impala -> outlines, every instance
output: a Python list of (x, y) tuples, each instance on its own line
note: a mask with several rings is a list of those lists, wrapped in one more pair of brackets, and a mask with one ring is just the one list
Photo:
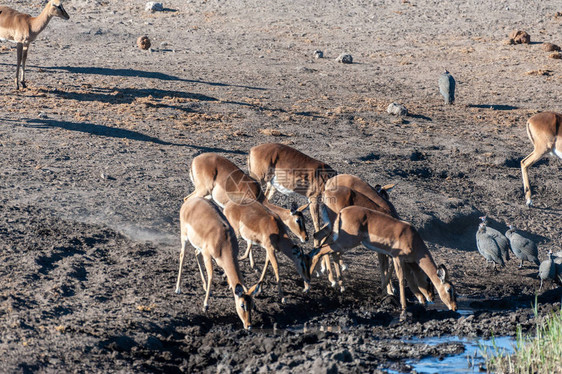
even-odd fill
[[(224, 270), (229, 286), (233, 290), (236, 310), (246, 330), (251, 328), (251, 313), (254, 307), (252, 295), (259, 292), (259, 283), (246, 292), (242, 279), (237, 258), (239, 250), (238, 245), (234, 231), (218, 208), (211, 202), (203, 198), (193, 197), (184, 202), (180, 211), (181, 246), (178, 276), (175, 293), (180, 294), (180, 282), (185, 252), (188, 240), (195, 249), (196, 258), (206, 294), (204, 301), (204, 310), (207, 310), (213, 276), (212, 259)], [(203, 266), (206, 267), (207, 279), (203, 272)]]
[(232, 201), (227, 203), (224, 209), (224, 214), (232, 226), (237, 236), (243, 238), (247, 243), (247, 249), (245, 255), (240, 259), (244, 259), (250, 256), (251, 265), (253, 268), (253, 261), (251, 249), (253, 243), (262, 246), (266, 251), (266, 258), (264, 267), (260, 278), (258, 284), (262, 282), (269, 264), (271, 263), (275, 276), (279, 295), (283, 304), (285, 303), (279, 275), (279, 268), (276, 256), (276, 252), (281, 252), (293, 261), (305, 284), (305, 291), (309, 289), (310, 278), (308, 266), (310, 261), (308, 256), (305, 255), (299, 247), (293, 244), (288, 235), (280, 219), (263, 205), (257, 201), (247, 204), (240, 204)]
[(449, 309), (455, 311), (457, 307), (454, 289), (448, 278), (448, 273), (444, 264), (437, 267), (428, 249), (418, 232), (409, 224), (382, 213), (358, 206), (351, 206), (341, 210), (337, 216), (331, 235), (331, 242), (326, 242), (320, 247), (316, 248), (310, 253), (312, 270), (322, 255), (333, 252), (343, 252), (362, 244), (369, 249), (392, 256), (399, 283), (400, 301), (403, 312), (406, 308), (404, 263), (410, 263), (419, 267), (428, 277), (436, 289), (441, 299)]
[[(377, 210), (396, 218), (399, 218), (395, 208), (389, 199), (389, 192), (393, 189), (395, 185), (391, 184), (383, 186), (377, 185), (373, 187), (362, 179), (356, 176), (348, 174), (340, 174), (329, 179), (326, 183), (324, 190), (328, 191), (337, 189), (339, 187), (347, 187), (353, 191), (359, 192), (375, 203), (378, 208), (374, 208), (371, 206), (365, 206), (371, 209)], [(379, 254), (379, 263), (381, 267), (381, 278), (389, 280), (388, 284), (383, 286), (383, 290), (386, 286), (388, 294), (394, 294), (395, 290), (391, 282), (390, 283), (390, 276), (386, 277), (389, 270), (388, 261), (383, 260), (384, 256)], [(333, 222), (334, 217), (344, 206), (355, 205), (362, 205), (349, 203), (346, 205), (341, 205), (333, 214), (329, 222)], [(322, 263), (322, 267), (329, 267), (329, 259), (326, 255)], [(335, 264), (336, 268), (336, 272), (338, 271), (337, 264)]]
[(276, 190), (285, 195), (296, 193), (307, 197), (315, 231), (319, 230), (320, 226), (319, 205), (325, 182), (337, 173), (329, 165), (310, 157), (299, 151), (286, 145), (275, 143), (268, 143), (251, 148), (248, 158), (248, 169), (250, 176), (260, 182), (265, 182), (267, 186), (265, 194), (268, 201), (272, 197)]
[[(0, 40), (13, 42), (17, 44), (17, 62), (16, 77), (15, 81), (16, 85), (16, 89), (22, 88), (26, 88), (25, 77), (25, 67), (29, 46), (46, 27), (53, 16), (62, 18), (66, 20), (70, 18), (63, 6), (60, 0), (49, 0), (45, 7), (39, 16), (33, 17), (28, 14), (21, 13), (11, 8), (4, 6), (0, 6)], [(21, 77), (20, 74), (20, 64), (21, 66)]]
[(533, 144), (534, 148), (533, 152), (526, 157), (521, 162), (521, 168), (526, 202), (527, 206), (532, 206), (530, 182), (529, 183), (528, 169), (539, 160), (547, 153), (551, 153), (562, 159), (562, 114), (551, 112), (544, 112), (532, 116), (528, 121), (526, 127), (528, 136)]
[(268, 202), (264, 197), (259, 183), (247, 175), (237, 166), (229, 160), (215, 153), (205, 153), (195, 157), (192, 161), (190, 169), (190, 177), (196, 189), (184, 200), (192, 196), (205, 197), (210, 196), (222, 208), (230, 201), (240, 204), (249, 204), (255, 201), (261, 202), (281, 219), (288, 229), (292, 232), (303, 242), (308, 240), (304, 219), (302, 212), (307, 206), (289, 210)]
[[(384, 213), (388, 212), (388, 205), (383, 204), (382, 207), (359, 192), (344, 186), (333, 187), (333, 184), (330, 189), (326, 188), (323, 195), (323, 203), (321, 208), (324, 219), (329, 225), (319, 232), (318, 236), (329, 237), (325, 234), (322, 234), (323, 230), (332, 231), (338, 213), (343, 209), (350, 206), (358, 206)], [(404, 263), (404, 275), (409, 287), (412, 291), (419, 302), (423, 304), (425, 301), (432, 302), (434, 297), (433, 290), (429, 280), (421, 270), (412, 263)], [(388, 263), (389, 261), (388, 256), (381, 252), (377, 252), (381, 274), (381, 286), (383, 290), (388, 286), (387, 291), (390, 294), (394, 294), (392, 287), (391, 287)], [(338, 263), (337, 261), (334, 265), (342, 292), (344, 290)], [(335, 283), (330, 271), (329, 276), (333, 286)]]

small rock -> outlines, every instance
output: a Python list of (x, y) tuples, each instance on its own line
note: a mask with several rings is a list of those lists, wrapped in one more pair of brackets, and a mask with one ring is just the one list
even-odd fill
[(550, 54), (549, 57), (555, 59), (562, 59), (562, 54), (559, 52), (554, 52)]
[(544, 50), (548, 52), (559, 51), (560, 51), (561, 48), (557, 45), (552, 43), (543, 43), (542, 47), (543, 49)]
[(140, 49), (144, 50), (148, 50), (150, 48), (151, 44), (151, 43), (150, 39), (146, 36), (140, 36), (137, 40), (137, 45)]
[(145, 11), (163, 11), (164, 9), (163, 4), (158, 2), (147, 2), (145, 6)]
[(387, 112), (390, 114), (404, 116), (408, 115), (408, 111), (406, 107), (400, 104), (395, 103), (391, 103), (387, 108)]
[(351, 64), (353, 63), (353, 59), (351, 55), (350, 54), (342, 53), (336, 59), (336, 61), (342, 63), (347, 64)]
[(40, 112), (38, 115), (39, 118), (44, 119), (48, 118), (47, 114), (43, 112)]
[(319, 50), (315, 50), (313, 54), (315, 59), (318, 59), (323, 58), (323, 51)]
[(530, 44), (531, 40), (530, 36), (527, 32), (519, 30), (515, 30), (510, 33), (509, 37), (514, 40), (515, 44)]

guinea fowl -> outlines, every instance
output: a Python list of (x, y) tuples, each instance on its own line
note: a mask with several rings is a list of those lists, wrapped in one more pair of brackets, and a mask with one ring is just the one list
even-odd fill
[(539, 276), (541, 280), (540, 285), (539, 291), (542, 289), (543, 281), (547, 279), (555, 280), (557, 273), (557, 265), (554, 261), (553, 252), (550, 250), (548, 254), (548, 259), (540, 263), (539, 270)]
[(519, 268), (521, 268), (523, 264), (523, 261), (527, 261), (535, 263), (537, 266), (541, 264), (538, 258), (538, 250), (536, 244), (531, 240), (520, 235), (512, 225), (509, 225), (509, 230), (507, 230), (505, 235), (508, 239), (512, 250), (516, 257), (520, 259), (520, 263)]
[(494, 268), (496, 271), (496, 265), (498, 264), (503, 267), (505, 264), (501, 254), (500, 248), (498, 244), (491, 235), (487, 232), (487, 228), (485, 223), (480, 223), (479, 227), (476, 233), (476, 237), (477, 247), (480, 254), (485, 258), (487, 262), (494, 262)]
[(487, 220), (487, 216), (483, 216), (479, 218), (481, 219), (486, 228), (486, 233), (490, 235), (496, 242), (500, 250), (503, 260), (507, 261), (510, 259), (509, 254), (509, 246), (510, 248), (509, 240), (502, 233), (497, 230), (487, 226), (488, 221)]

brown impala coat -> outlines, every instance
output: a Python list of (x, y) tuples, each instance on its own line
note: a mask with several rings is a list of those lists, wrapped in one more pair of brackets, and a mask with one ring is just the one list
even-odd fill
[(534, 146), (534, 151), (521, 161), (521, 166), (526, 202), (528, 206), (532, 206), (530, 183), (528, 173), (528, 168), (542, 158), (546, 153), (550, 152), (562, 159), (562, 114), (551, 112), (545, 112), (534, 115), (527, 121), (527, 133)]
[(437, 290), (442, 301), (453, 311), (457, 309), (454, 290), (448, 279), (447, 269), (442, 265), (437, 267), (428, 249), (417, 231), (409, 224), (379, 212), (357, 206), (351, 206), (341, 210), (336, 219), (332, 234), (332, 242), (314, 250), (310, 253), (312, 270), (321, 256), (336, 251), (343, 252), (362, 244), (369, 249), (389, 255), (393, 258), (400, 287), (400, 298), (402, 309), (406, 309), (406, 300), (404, 291), (405, 283), (403, 271), (403, 263), (416, 263), (429, 278)]
[[(9, 41), (17, 43), (17, 51), (16, 88), (19, 89), (20, 82), (25, 89), (25, 67), (29, 45), (37, 38), (38, 34), (45, 29), (52, 17), (56, 16), (66, 20), (70, 18), (62, 5), (61, 0), (50, 0), (45, 7), (39, 16), (33, 17), (28, 14), (21, 13), (11, 8), (4, 6), (0, 6), (0, 40)], [(20, 75), (20, 64), (21, 66), (21, 78)]]
[(299, 274), (301, 275), (305, 283), (305, 290), (307, 290), (310, 279), (308, 266), (309, 262), (308, 256), (304, 255), (301, 249), (290, 240), (282, 223), (278, 217), (267, 209), (260, 202), (255, 202), (248, 204), (239, 204), (232, 202), (228, 202), (224, 209), (224, 213), (237, 235), (247, 241), (248, 247), (243, 259), (249, 255), (253, 268), (253, 259), (251, 253), (251, 247), (253, 243), (262, 246), (266, 251), (266, 261), (260, 278), (258, 284), (263, 281), (269, 263), (271, 262), (275, 275), (278, 288), (279, 296), (284, 303), (285, 301), (280, 281), (278, 264), (276, 256), (276, 252), (281, 252), (293, 261)]
[(282, 194), (298, 193), (307, 197), (310, 204), (310, 210), (315, 230), (318, 231), (320, 227), (319, 206), (319, 200), (324, 189), (325, 182), (337, 173), (330, 166), (286, 145), (275, 143), (268, 143), (251, 148), (248, 158), (248, 168), (250, 176), (261, 182), (267, 182), (266, 196), (269, 200), (277, 189)]
[(304, 219), (302, 212), (304, 208), (291, 210), (280, 207), (267, 201), (262, 192), (260, 184), (246, 174), (236, 165), (226, 158), (214, 153), (205, 153), (193, 158), (190, 169), (190, 177), (196, 189), (186, 199), (192, 196), (205, 197), (210, 195), (218, 205), (223, 207), (230, 201), (243, 204), (247, 204), (257, 200), (263, 203), (269, 210), (278, 215), (288, 229), (292, 232), (303, 242), (308, 240)]
[[(381, 203), (382, 207), (363, 194), (350, 188), (334, 184), (331, 188), (326, 188), (323, 197), (323, 215), (325, 220), (328, 219), (332, 229), (338, 213), (343, 209), (350, 206), (358, 206), (384, 213), (388, 212), (388, 205), (384, 206), (384, 199)], [(434, 297), (433, 289), (429, 280), (421, 270), (415, 263), (404, 263), (404, 274), (410, 288), (420, 303), (424, 303), (426, 300), (432, 302)], [(383, 290), (387, 286), (387, 282), (390, 277), (387, 273), (388, 271), (388, 258), (385, 254), (378, 252), (379, 265), (381, 270), (381, 285)], [(339, 278), (339, 267), (336, 263), (336, 273)], [(392, 287), (388, 292), (392, 294)]]
[[(179, 271), (176, 287), (176, 293), (180, 293), (181, 276), (185, 252), (188, 240), (194, 248), (204, 288), (206, 292), (203, 309), (207, 311), (213, 275), (212, 259), (225, 271), (229, 286), (233, 291), (236, 310), (246, 329), (251, 328), (251, 313), (254, 305), (251, 295), (257, 292), (256, 285), (246, 293), (239, 267), (238, 260), (239, 247), (234, 231), (218, 208), (211, 201), (198, 197), (192, 197), (183, 203), (180, 212), (181, 246)], [(207, 279), (203, 272), (203, 266), (206, 266)]]

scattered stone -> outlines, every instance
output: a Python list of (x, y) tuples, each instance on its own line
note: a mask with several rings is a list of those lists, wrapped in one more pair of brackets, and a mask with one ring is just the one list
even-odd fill
[(559, 51), (562, 49), (559, 46), (552, 43), (543, 43), (542, 47), (543, 49), (544, 50), (548, 52)]
[(147, 2), (145, 6), (145, 11), (163, 11), (164, 9), (163, 4), (158, 2)]
[(44, 112), (40, 112), (38, 115), (39, 118), (44, 119), (48, 118), (47, 114)]
[(351, 64), (353, 63), (353, 59), (351, 55), (350, 54), (342, 53), (336, 59), (336, 61), (342, 63), (347, 64)]
[(510, 33), (509, 38), (515, 40), (513, 41), (517, 44), (530, 44), (531, 40), (530, 36), (527, 32), (519, 30), (515, 30)]
[(323, 51), (319, 50), (315, 50), (313, 54), (315, 59), (318, 59), (323, 58)]
[(408, 115), (408, 111), (406, 107), (404, 105), (395, 103), (391, 103), (387, 108), (387, 112), (390, 114), (395, 115), (406, 116)]
[(562, 54), (559, 52), (554, 52), (550, 54), (549, 57), (555, 59), (562, 59)]
[(150, 48), (151, 44), (151, 42), (148, 36), (140, 36), (137, 40), (137, 45), (140, 49), (144, 50), (148, 50)]

